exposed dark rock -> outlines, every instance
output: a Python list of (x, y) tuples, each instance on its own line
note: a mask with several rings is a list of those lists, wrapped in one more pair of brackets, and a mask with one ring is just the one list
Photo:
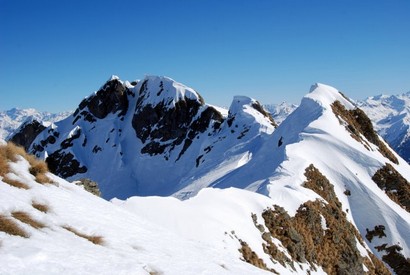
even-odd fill
[(387, 246), (387, 244), (384, 244), (375, 248), (379, 251), (386, 251), (386, 255), (382, 256), (383, 261), (384, 261), (389, 264), (390, 267), (394, 270), (396, 274), (401, 275), (406, 275), (410, 274), (410, 258), (406, 258), (399, 252), (403, 249), (399, 245), (395, 245)]
[(366, 236), (365, 236), (368, 241), (371, 242), (374, 237), (380, 237), (378, 238), (386, 237), (386, 235), (384, 231), (385, 230), (385, 226), (383, 225), (378, 225), (374, 227), (374, 230), (369, 230), (367, 227), (366, 230)]
[(19, 128), (18, 132), (14, 133), (12, 137), (8, 140), (10, 141), (17, 145), (23, 146), (26, 151), (28, 151), (30, 147), (30, 146), (34, 140), (46, 127), (36, 120), (32, 120), (31, 122), (25, 123)]
[(272, 126), (276, 127), (278, 126), (272, 117), (270, 113), (265, 110), (261, 104), (257, 101), (251, 104), (252, 107), (259, 112), (264, 116), (268, 118)]
[[(74, 121), (74, 122), (79, 119), (78, 114), (79, 113), (88, 121), (92, 122), (95, 121), (95, 117), (101, 119), (105, 118), (109, 113), (114, 113), (119, 112), (119, 116), (125, 115), (128, 109), (128, 104), (129, 104), (127, 95), (131, 93), (125, 85), (121, 83), (118, 79), (112, 79), (105, 84), (101, 89), (97, 91), (95, 95), (85, 99), (81, 102), (78, 108), (74, 113), (73, 116), (77, 116)], [(87, 106), (90, 113), (84, 110)], [(83, 110), (81, 114), (79, 110)]]
[(61, 143), (61, 148), (64, 149), (69, 148), (67, 147), (72, 147), (73, 145), (73, 140), (78, 139), (81, 135), (81, 130), (80, 128), (76, 130), (74, 134), (70, 137), (66, 139), (62, 142)]
[(347, 123), (346, 129), (350, 132), (352, 137), (356, 140), (362, 143), (368, 150), (369, 147), (365, 140), (362, 139), (361, 134), (370, 142), (377, 146), (378, 146), (380, 153), (394, 163), (398, 164), (398, 160), (394, 155), (388, 148), (379, 138), (372, 125), (371, 121), (368, 117), (360, 108), (356, 108), (352, 110), (347, 110), (339, 101), (335, 101), (332, 105), (332, 109), (334, 113), (338, 116), (339, 120), (342, 119)]
[(47, 157), (46, 162), (50, 171), (55, 174), (65, 178), (78, 174), (87, 172), (87, 168), (79, 163), (74, 157), (71, 153), (67, 153), (62, 151), (63, 150), (58, 150), (51, 154)]
[(179, 154), (178, 159), (182, 156), (197, 135), (206, 131), (212, 122), (217, 122), (221, 124), (223, 120), (222, 116), (217, 110), (212, 107), (206, 107), (197, 118), (197, 114), (204, 105), (201, 101), (186, 98), (175, 103), (175, 106), (169, 106), (168, 102), (161, 102), (154, 106), (150, 104), (144, 104), (145, 91), (147, 82), (144, 82), (141, 88), (140, 96), (137, 102), (136, 110), (132, 122), (132, 124), (137, 136), (145, 145), (140, 152), (147, 153), (151, 155), (162, 154), (168, 147), (171, 151), (176, 146), (185, 143)]
[(89, 179), (83, 178), (77, 181), (73, 182), (77, 185), (83, 186), (85, 190), (99, 197), (101, 197), (101, 193), (100, 191), (97, 183)]
[(391, 199), (397, 203), (408, 212), (410, 212), (410, 184), (399, 172), (395, 170), (393, 166), (387, 163), (386, 165), (379, 169), (372, 178), (376, 183), (380, 189), (384, 190), (389, 197)]

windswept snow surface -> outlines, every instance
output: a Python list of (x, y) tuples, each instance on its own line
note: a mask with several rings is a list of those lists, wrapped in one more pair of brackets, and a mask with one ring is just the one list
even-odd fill
[[(177, 145), (175, 150), (151, 155), (140, 152), (144, 145), (131, 126), (139, 95), (144, 97), (138, 101), (139, 105), (160, 103), (157, 95), (169, 109), (185, 94), (195, 101), (201, 101), (200, 96), (190, 88), (182, 87), (168, 78), (147, 77), (136, 85), (129, 96), (128, 111), (120, 121), (117, 113), (110, 113), (103, 119), (91, 123), (82, 119), (75, 121), (73, 116), (57, 123), (55, 128), (64, 138), (78, 125), (81, 129), (81, 133), (66, 150), (88, 168), (87, 172), (77, 176), (91, 178), (99, 183), (104, 197), (126, 199), (133, 195), (148, 196), (174, 196), (188, 201), (180, 203), (171, 198), (163, 199), (187, 205), (191, 204), (190, 199), (198, 194), (198, 201), (203, 195), (201, 189), (208, 187), (224, 189), (234, 187), (259, 193), (270, 197), (271, 203), (284, 207), (292, 216), (303, 202), (320, 198), (317, 193), (302, 186), (305, 179), (305, 170), (311, 163), (333, 184), (337, 196), (349, 220), (356, 225), (362, 236), (366, 236), (366, 229), (372, 230), (376, 225), (384, 225), (386, 237), (374, 239), (372, 243), (366, 241), (371, 251), (381, 257), (384, 252), (375, 250), (375, 246), (385, 243), (391, 245), (400, 243), (403, 255), (410, 258), (410, 214), (390, 199), (376, 184), (372, 179), (376, 171), (388, 163), (410, 182), (410, 166), (396, 154), (399, 164), (393, 163), (379, 152), (377, 146), (369, 142), (367, 147), (353, 138), (346, 128), (347, 124), (333, 112), (331, 105), (338, 100), (348, 111), (356, 107), (334, 88), (323, 84), (315, 84), (301, 102), (300, 106), (289, 115), (276, 129), (262, 113), (255, 107), (256, 101), (246, 97), (235, 97), (219, 128), (210, 128), (194, 137), (191, 144), (181, 157), (177, 156), (183, 145)], [(47, 145), (45, 149), (49, 153), (60, 149), (60, 142)], [(200, 107), (198, 115), (210, 106), (205, 104)], [(40, 139), (45, 139), (50, 129), (46, 129)], [(344, 194), (347, 189), (352, 193), (349, 197)], [(159, 145), (165, 144), (158, 138)], [(136, 205), (130, 200), (129, 204)]]
[[(132, 197), (125, 201), (115, 199), (111, 203), (87, 192), (82, 188), (48, 173), (55, 184), (37, 184), (29, 171), (29, 163), (21, 157), (16, 163), (11, 163), (9, 177), (28, 183), (29, 189), (18, 189), (0, 181), (0, 215), (13, 219), (28, 234), (28, 238), (10, 235), (0, 231), (0, 274), (188, 274), (271, 274), (241, 260), (239, 239), (246, 241), (252, 249), (262, 256), (268, 266), (283, 274), (289, 274), (289, 268), (273, 262), (263, 253), (261, 232), (254, 225), (251, 217), (251, 213), (258, 213), (257, 218), (261, 221), (261, 211), (272, 204), (272, 200), (265, 196), (240, 189), (204, 189), (197, 196), (185, 201), (170, 197)], [(43, 224), (44, 228), (36, 229), (11, 217), (12, 212), (23, 211), (33, 219)], [(96, 245), (64, 228), (69, 227), (85, 235), (102, 237), (102, 244)], [(297, 265), (292, 274), (306, 274), (307, 264)], [(33, 203), (46, 205), (49, 209), (45, 214), (33, 207)], [(323, 274), (322, 268), (319, 269), (311, 274)]]
[[(403, 254), (409, 257), (410, 253), (410, 240), (409, 236), (410, 228), (410, 214), (388, 198), (384, 191), (378, 188), (371, 178), (377, 170), (387, 162), (391, 164), (409, 181), (410, 177), (410, 167), (405, 161), (396, 155), (400, 161), (399, 165), (394, 164), (382, 156), (376, 148), (367, 149), (360, 143), (353, 139), (332, 111), (331, 104), (337, 100), (343, 104), (347, 110), (355, 107), (333, 88), (322, 84), (317, 84), (312, 87), (311, 91), (302, 101), (300, 107), (293, 112), (277, 129), (272, 140), (282, 139), (284, 150), (283, 160), (277, 168), (271, 178), (268, 187), (270, 197), (280, 205), (286, 201), (295, 197), (301, 188), (300, 184), (304, 181), (304, 169), (311, 163), (334, 184), (335, 191), (350, 219), (358, 228), (363, 237), (366, 233), (366, 227), (370, 230), (377, 225), (385, 225), (387, 237), (375, 240), (369, 246), (374, 254), (381, 255), (374, 247), (383, 243), (395, 244), (399, 243), (403, 248)], [(347, 196), (342, 193), (346, 190), (351, 190), (351, 196)], [(296, 208), (286, 210), (293, 212)], [(279, 155), (276, 149), (274, 154)]]

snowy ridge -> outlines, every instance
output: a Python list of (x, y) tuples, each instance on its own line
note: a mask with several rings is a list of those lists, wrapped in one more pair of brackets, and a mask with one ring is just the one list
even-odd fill
[[(98, 182), (103, 196), (108, 199), (116, 197), (124, 200), (132, 196), (173, 196), (187, 201), (181, 202), (171, 198), (163, 199), (188, 205), (209, 192), (202, 190), (207, 187), (227, 189), (234, 187), (251, 191), (265, 195), (277, 213), (255, 211), (257, 223), (263, 223), (259, 215), (264, 213), (265, 229), (273, 224), (268, 215), (282, 215), (288, 223), (297, 222), (300, 215), (305, 215), (305, 211), (313, 211), (318, 218), (318, 234), (324, 237), (334, 233), (330, 226), (347, 230), (349, 250), (357, 265), (351, 266), (350, 273), (363, 272), (359, 255), (367, 258), (366, 249), (381, 258), (390, 252), (379, 248), (400, 245), (403, 258), (410, 258), (410, 215), (404, 201), (388, 197), (400, 192), (397, 188), (389, 191), (374, 181), (375, 174), (385, 168), (394, 169), (407, 185), (410, 180), (410, 166), (391, 149), (373, 130), (369, 119), (335, 88), (322, 84), (314, 84), (298, 107), (277, 127), (271, 117), (257, 101), (243, 96), (235, 97), (226, 115), (204, 102), (200, 96), (188, 87), (178, 87), (169, 79), (158, 77), (146, 77), (130, 89), (117, 79), (107, 82), (101, 90), (82, 102), (73, 115), (42, 132), (31, 145), (31, 150), (39, 156), (47, 152), (49, 165), (54, 171), (71, 180), (86, 177)], [(314, 270), (314, 266), (303, 266), (306, 255), (294, 255), (295, 248), (286, 248), (286, 236), (279, 235), (274, 228), (269, 229), (272, 238), (265, 237), (266, 245), (277, 244), (276, 248), (283, 253), (283, 257), (302, 266), (301, 270)], [(249, 241), (251, 247), (263, 261), (267, 269), (274, 268), (267, 259), (276, 256), (269, 255)], [(371, 238), (367, 235), (379, 228), (384, 228), (380, 238)], [(141, 213), (145, 212), (131, 202), (139, 199), (129, 199), (130, 208)], [(316, 181), (311, 174), (321, 178)], [(322, 216), (327, 220), (325, 228)], [(328, 207), (338, 210), (332, 212)]]
[(162, 102), (168, 105), (170, 104), (170, 107), (174, 107), (178, 101), (187, 99), (196, 101), (200, 104), (202, 100), (203, 101), (197, 92), (196, 92), (191, 88), (187, 87), (183, 84), (179, 83), (168, 77), (152, 76), (146, 76), (139, 86), (137, 85), (135, 89), (140, 91), (141, 100), (143, 100), (145, 104), (147, 104), (155, 106)]
[[(125, 274), (130, 273), (141, 274), (154, 273), (177, 274), (196, 274), (205, 272), (215, 274), (271, 274), (244, 261), (255, 260), (255, 254), (264, 264), (264, 269), (281, 274), (324, 274), (324, 270), (319, 266), (307, 262), (281, 263), (267, 254), (264, 248), (268, 239), (261, 233), (267, 229), (263, 224), (265, 210), (272, 206), (272, 200), (265, 196), (243, 190), (232, 188), (222, 190), (213, 188), (201, 190), (198, 195), (184, 202), (171, 197), (132, 197), (124, 201), (116, 199), (108, 202), (87, 192), (80, 187), (47, 173), (51, 183), (38, 183), (30, 171), (30, 163), (22, 157), (17, 157), (17, 161), (9, 163), (9, 172), (3, 175), (22, 182), (28, 186), (22, 189), (11, 185), (1, 176), (0, 181), (0, 218), (4, 221), (15, 223), (25, 235), (19, 235), (0, 225), (1, 246), (0, 251), (0, 273), (10, 273), (14, 274), (37, 273), (58, 274), (62, 272), (88, 274)], [(279, 240), (271, 238), (281, 252), (290, 257), (286, 249)], [(358, 244), (362, 257), (369, 259), (365, 248)], [(251, 259), (249, 253), (240, 252), (244, 245), (254, 253)], [(23, 215), (30, 217), (22, 219)]]

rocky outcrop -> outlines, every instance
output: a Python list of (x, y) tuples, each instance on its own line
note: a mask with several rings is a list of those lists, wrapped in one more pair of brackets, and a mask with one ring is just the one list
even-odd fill
[(36, 120), (32, 120), (26, 122), (21, 125), (17, 132), (13, 134), (9, 140), (9, 141), (21, 146), (27, 151), (34, 140), (46, 127), (43, 124)]
[(101, 119), (105, 118), (108, 114), (113, 113), (119, 112), (117, 116), (124, 116), (127, 112), (129, 103), (127, 94), (133, 95), (132, 91), (127, 88), (118, 78), (112, 76), (112, 79), (107, 82), (93, 95), (83, 100), (73, 115), (75, 118), (73, 122), (74, 124), (79, 118), (83, 117), (88, 121), (92, 122), (96, 118)]
[[(369, 270), (369, 274), (390, 274), (386, 267), (373, 255), (368, 251), (369, 257), (362, 257), (357, 247), (357, 242), (364, 246), (361, 236), (354, 226), (347, 220), (346, 215), (342, 210), (341, 205), (333, 189), (333, 185), (329, 181), (318, 169), (311, 165), (305, 171), (306, 180), (304, 187), (311, 189), (323, 197), (324, 201), (320, 200), (308, 201), (299, 207), (294, 217), (290, 216), (285, 209), (277, 205), (264, 211), (262, 215), (268, 232), (263, 232), (262, 238), (266, 241), (265, 250), (271, 257), (284, 265), (287, 264), (291, 266), (296, 262), (309, 263), (313, 272), (318, 265), (329, 274), (365, 274), (364, 265)], [(279, 239), (291, 258), (280, 252), (278, 247), (273, 243), (272, 238)]]
[[(140, 90), (134, 115), (132, 121), (132, 125), (135, 131), (136, 135), (144, 145), (140, 152), (144, 154), (155, 155), (164, 153), (166, 151), (172, 151), (177, 145), (184, 144), (180, 152), (178, 158), (179, 159), (191, 144), (193, 139), (199, 134), (204, 132), (211, 126), (218, 129), (223, 120), (222, 115), (214, 108), (206, 105), (198, 93), (193, 97), (188, 97), (184, 94), (179, 98), (175, 99), (175, 93), (168, 97), (163, 95), (168, 91), (164, 91), (164, 81), (170, 81), (167, 79), (162, 79), (157, 87), (158, 91), (148, 89), (148, 82), (151, 81), (147, 79), (142, 85)], [(152, 96), (158, 97), (163, 94), (162, 99), (158, 102), (152, 101)]]
[(387, 163), (381, 168), (376, 172), (372, 178), (375, 183), (377, 184), (380, 189), (384, 190), (389, 197), (403, 208), (408, 212), (410, 212), (410, 184), (399, 172), (395, 170), (393, 166)]
[(101, 197), (101, 193), (100, 191), (97, 183), (89, 179), (83, 178), (76, 181), (72, 182), (76, 184), (76, 185), (83, 186), (84, 189), (89, 192), (99, 197)]
[(48, 156), (46, 160), (47, 165), (51, 172), (64, 178), (67, 178), (77, 174), (81, 174), (87, 172), (87, 168), (81, 165), (79, 161), (75, 159), (74, 155), (68, 152), (68, 153), (61, 150), (57, 150)]
[[(380, 140), (378, 135), (375, 131), (372, 124), (371, 120), (367, 116), (361, 109), (357, 108), (351, 110), (347, 110), (339, 101), (335, 101), (332, 105), (333, 112), (341, 119), (346, 122), (346, 129), (350, 132), (352, 137), (359, 142), (360, 142), (370, 151), (370, 147), (366, 143), (368, 141), (379, 147), (380, 153), (394, 163), (398, 165), (398, 160), (385, 144)], [(363, 135), (367, 140), (367, 141), (360, 136)]]

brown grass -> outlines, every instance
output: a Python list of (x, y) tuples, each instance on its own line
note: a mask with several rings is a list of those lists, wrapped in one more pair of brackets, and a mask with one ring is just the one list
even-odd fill
[(0, 154), (0, 176), (3, 176), (9, 172), (9, 166), (7, 160), (3, 157), (4, 156)]
[(386, 162), (386, 165), (376, 171), (376, 172), (372, 178), (374, 182), (378, 185), (379, 188), (385, 191), (389, 198), (398, 204), (404, 209), (408, 212), (410, 212), (410, 183), (391, 165)]
[(14, 180), (9, 178), (9, 177), (6, 176), (1, 180), (5, 183), (9, 184), (11, 186), (22, 189), (27, 189), (25, 190), (29, 189), (29, 186), (26, 184), (18, 180)]
[(23, 147), (16, 146), (16, 145), (10, 142), (6, 145), (0, 146), (0, 176), (4, 176), (5, 174), (9, 172), (9, 168), (8, 161), (14, 162), (17, 161), (17, 155), (20, 155), (26, 159), (30, 164), (29, 172), (35, 177), (37, 182), (42, 184), (47, 183), (53, 183), (53, 181), (45, 175), (49, 170), (46, 163), (38, 159), (34, 156), (26, 153)]
[(42, 212), (47, 213), (51, 210), (50, 209), (48, 205), (34, 202), (32, 202), (32, 207)]
[(12, 214), (13, 218), (17, 219), (22, 222), (31, 226), (36, 229), (40, 229), (45, 227), (46, 226), (42, 223), (37, 221), (30, 217), (30, 215), (25, 212), (21, 211), (14, 211), (16, 212), (12, 212)]
[[(364, 272), (362, 263), (367, 263), (356, 247), (357, 240), (362, 243), (362, 239), (356, 228), (347, 220), (346, 215), (342, 210), (341, 204), (336, 195), (333, 186), (325, 176), (316, 168), (312, 165), (305, 169), (306, 180), (303, 186), (314, 191), (324, 198), (327, 202), (326, 204), (321, 200), (309, 201), (301, 205), (294, 217), (290, 217), (283, 207), (276, 206), (272, 209), (265, 210), (262, 214), (263, 218), (271, 236), (280, 240), (282, 244), (287, 250), (293, 261), (300, 262), (306, 262), (320, 266), (329, 274), (363, 274)], [(370, 262), (371, 266), (376, 266), (370, 274), (388, 274), (388, 270), (375, 256)], [(326, 231), (322, 228), (321, 224), (322, 216), (326, 222)], [(275, 260), (277, 255), (270, 254)], [(276, 254), (275, 249), (270, 249)]]
[(335, 114), (339, 119), (342, 124), (341, 119), (342, 119), (347, 123), (346, 128), (351, 134), (352, 137), (359, 142), (361, 142), (368, 150), (370, 149), (367, 143), (361, 136), (362, 135), (370, 142), (379, 147), (379, 151), (382, 155), (390, 160), (394, 163), (398, 164), (398, 159), (394, 155), (388, 148), (379, 138), (372, 125), (371, 121), (368, 117), (360, 108), (356, 108), (352, 110), (347, 110), (339, 101), (335, 101), (332, 105), (332, 109)]
[(0, 215), (0, 231), (4, 232), (10, 235), (20, 236), (26, 238), (30, 237), (29, 236), (28, 233), (25, 232), (12, 218), (4, 216), (5, 215)]
[(103, 245), (104, 243), (103, 237), (101, 236), (92, 236), (81, 233), (77, 230), (72, 227), (68, 226), (63, 226), (63, 228), (71, 232), (79, 237), (86, 239), (94, 244), (99, 245)]
[(38, 159), (31, 155), (30, 154), (27, 158), (31, 166), (28, 171), (35, 177), (36, 182), (37, 182), (41, 184), (49, 183), (53, 183), (53, 182), (50, 178), (46, 176), (46, 174), (49, 170), (47, 165), (45, 162)]
[(3, 158), (9, 161), (16, 162), (17, 160), (17, 155), (20, 155), (24, 157), (27, 155), (23, 147), (18, 146), (10, 142), (8, 142), (7, 145), (4, 145), (0, 146), (0, 158)]
[(259, 268), (264, 270), (268, 270), (272, 272), (275, 272), (272, 270), (268, 269), (266, 265), (263, 261), (263, 260), (259, 258), (257, 254), (251, 249), (247, 243), (239, 239), (240, 245), (241, 243), (241, 249), (240, 247), (239, 251), (242, 255), (244, 261), (253, 265)]

